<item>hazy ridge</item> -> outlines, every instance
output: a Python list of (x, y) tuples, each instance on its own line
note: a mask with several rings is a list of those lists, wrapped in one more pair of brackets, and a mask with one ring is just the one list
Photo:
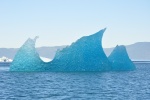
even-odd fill
[[(136, 60), (150, 60), (150, 42), (138, 42), (130, 45), (126, 45), (127, 51), (131, 59)], [(52, 47), (38, 47), (37, 50), (39, 52), (40, 56), (48, 58), (53, 59), (54, 55), (55, 57), (55, 51), (56, 53), (57, 49), (62, 49), (66, 47), (67, 46), (54, 46)], [(18, 48), (0, 48), (0, 57), (5, 56), (11, 59), (13, 59), (15, 55), (18, 50)], [(107, 56), (110, 54), (113, 49), (114, 48), (104, 48), (104, 50)]]

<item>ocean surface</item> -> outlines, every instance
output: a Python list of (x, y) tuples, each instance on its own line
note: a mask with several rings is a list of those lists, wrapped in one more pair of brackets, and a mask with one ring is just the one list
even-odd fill
[(0, 66), (0, 100), (150, 100), (150, 63), (138, 63), (140, 64), (136, 64), (137, 69), (135, 71), (121, 72), (8, 72), (9, 68), (8, 66), (4, 67)]

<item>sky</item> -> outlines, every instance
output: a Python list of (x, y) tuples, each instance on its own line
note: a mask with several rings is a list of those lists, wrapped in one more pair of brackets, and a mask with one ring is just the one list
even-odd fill
[(113, 47), (117, 45), (127, 45), (132, 44), (136, 42), (150, 42), (150, 0), (0, 0), (0, 48), (17, 48), (21, 46), (29, 37), (34, 38), (35, 36), (39, 36), (39, 39), (37, 40), (36, 47), (47, 46), (53, 46), (70, 45), (70, 44), (83, 36), (87, 36), (95, 33), (103, 28), (107, 28), (104, 34), (102, 43), (105, 48)]

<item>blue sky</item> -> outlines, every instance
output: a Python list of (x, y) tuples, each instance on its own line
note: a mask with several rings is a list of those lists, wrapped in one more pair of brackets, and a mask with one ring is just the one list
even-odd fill
[(106, 27), (108, 27), (104, 35), (103, 40), (103, 47), (112, 47), (118, 44), (128, 45), (137, 42), (150, 42), (150, 0), (0, 0), (0, 47), (20, 47), (25, 41), (29, 37), (33, 38), (36, 36), (40, 37), (37, 42), (36, 47), (45, 46), (49, 46), (68, 45), (75, 41), (80, 37), (92, 34)]

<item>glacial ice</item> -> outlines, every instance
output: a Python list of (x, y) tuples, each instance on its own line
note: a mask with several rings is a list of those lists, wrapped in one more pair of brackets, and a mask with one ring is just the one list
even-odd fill
[(104, 33), (106, 29), (103, 29), (98, 32), (94, 34), (89, 36), (85, 36), (79, 39), (75, 42), (73, 43), (69, 46), (61, 50), (58, 50), (53, 60), (49, 62), (44, 62), (41, 60), (39, 55), (36, 50), (35, 45), (35, 44), (37, 37), (35, 39), (31, 39), (29, 38), (22, 46), (18, 51), (10, 67), (10, 71), (62, 71), (66, 72), (67, 71), (101, 71), (120, 70), (134, 70), (135, 68), (134, 64), (132, 62), (129, 58), (125, 48), (124, 46), (117, 46), (111, 54), (108, 59), (105, 54), (102, 47), (102, 41), (103, 33)]
[(53, 60), (49, 63), (47, 69), (45, 70), (56, 71), (106, 71), (111, 70), (110, 62), (109, 61), (104, 52), (102, 46), (102, 42), (101, 44), (103, 33), (104, 33), (106, 29), (104, 29), (94, 34), (89, 36), (85, 36), (79, 39), (74, 43), (72, 43), (72, 45), (67, 47), (62, 50), (58, 51), (57, 52)]
[(31, 39), (29, 38), (23, 45), (19, 50), (15, 56), (13, 61), (10, 67), (10, 71), (41, 71), (43, 70), (43, 66), (46, 64), (40, 59), (38, 52), (37, 54), (35, 47), (35, 44), (37, 37), (35, 39)]
[(108, 58), (112, 65), (112, 70), (119, 71), (120, 71), (135, 70), (135, 66), (131, 60), (130, 59), (127, 53), (125, 46), (122, 45), (120, 46), (117, 45), (112, 52)]

